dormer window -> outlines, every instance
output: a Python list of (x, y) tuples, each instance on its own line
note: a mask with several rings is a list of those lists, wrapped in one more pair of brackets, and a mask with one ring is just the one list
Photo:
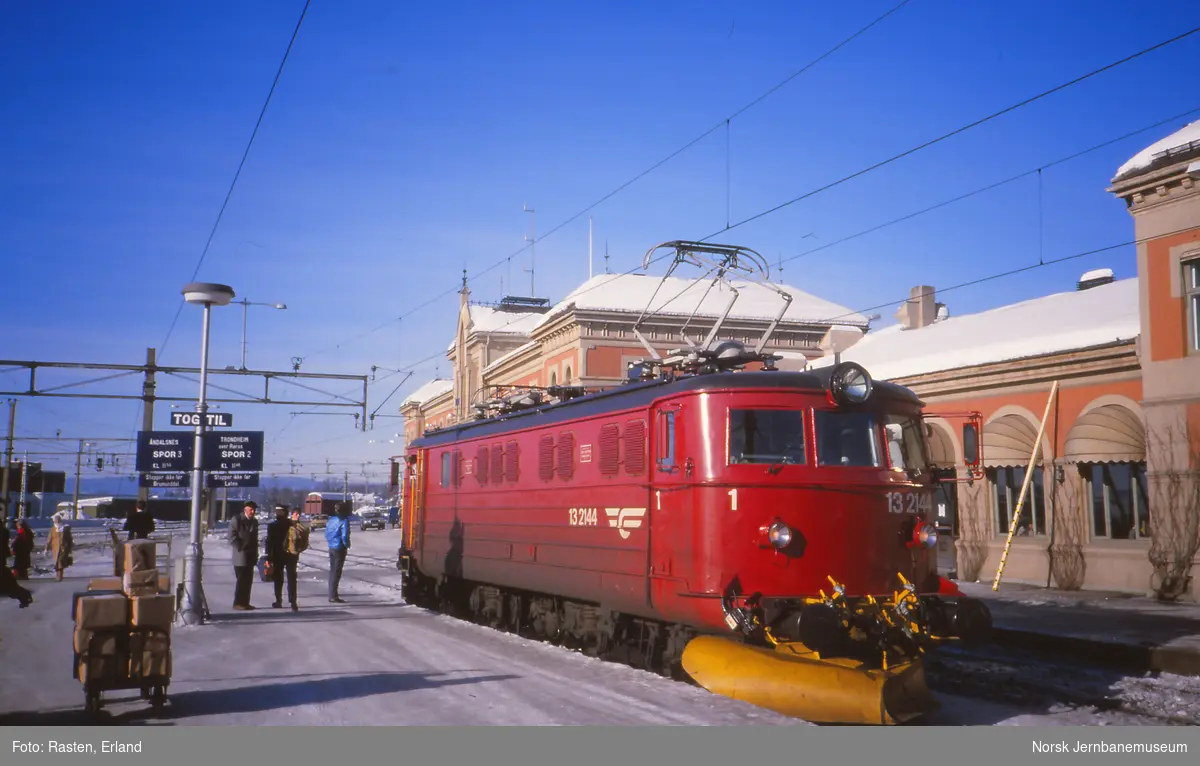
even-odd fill
[(1184, 294), (1186, 305), (1188, 331), (1189, 353), (1200, 353), (1200, 256), (1183, 263), (1184, 273)]

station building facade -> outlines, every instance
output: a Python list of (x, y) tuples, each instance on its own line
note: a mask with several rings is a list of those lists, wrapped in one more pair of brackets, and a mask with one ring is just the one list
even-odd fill
[[(1136, 278), (1114, 281), (1107, 269), (1084, 274), (1072, 289), (969, 316), (950, 318), (936, 310), (933, 287), (917, 286), (899, 313), (900, 324), (870, 333), (842, 357), (863, 364), (874, 376), (908, 386), (926, 401), (930, 412), (980, 412), (983, 418), (983, 477), (968, 483), (959, 421), (933, 419), (932, 461), (955, 470), (959, 482), (940, 486), (938, 507), (944, 529), (952, 534), (952, 559), (958, 578), (991, 582), (997, 574), (1042, 418), (1048, 413), (1044, 434), (1003, 573), (1003, 579), (1053, 587), (1151, 593), (1170, 598), (1196, 599), (1197, 552), (1200, 547), (1200, 122), (1196, 122), (1146, 148), (1118, 170), (1108, 190), (1126, 202), (1138, 243)], [(1057, 381), (1057, 397), (1048, 396)]]

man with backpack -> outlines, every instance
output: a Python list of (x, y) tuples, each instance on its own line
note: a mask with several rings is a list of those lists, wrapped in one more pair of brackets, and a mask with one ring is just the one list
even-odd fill
[(330, 562), (330, 570), (328, 584), (328, 594), (330, 603), (344, 603), (338, 593), (340, 581), (347, 553), (350, 547), (350, 530), (349, 523), (350, 509), (348, 503), (343, 502), (338, 504), (335, 515), (330, 518), (325, 532)]

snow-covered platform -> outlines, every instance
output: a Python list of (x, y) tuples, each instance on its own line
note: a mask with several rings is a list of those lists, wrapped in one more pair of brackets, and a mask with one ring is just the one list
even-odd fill
[(1159, 671), (1182, 675), (1200, 676), (1200, 603), (1167, 603), (1134, 594), (1093, 591), (1064, 591), (1024, 584), (1002, 582), (995, 593), (987, 583), (957, 582), (964, 594), (984, 600), (992, 611), (997, 643), (1008, 646), (1058, 652), (1082, 660), (1137, 671)]

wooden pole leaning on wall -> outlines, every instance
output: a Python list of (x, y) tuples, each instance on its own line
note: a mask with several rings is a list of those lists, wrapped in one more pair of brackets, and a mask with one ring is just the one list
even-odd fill
[(1011, 545), (1017, 529), (1026, 496), (1029, 490), (1051, 409), (1058, 391), (1059, 384), (1056, 380), (1052, 385), (1045, 409), (1027, 468), (1018, 502), (1014, 510), (1004, 549), (992, 587), (993, 591), (998, 591), (999, 584), (1004, 570)]

